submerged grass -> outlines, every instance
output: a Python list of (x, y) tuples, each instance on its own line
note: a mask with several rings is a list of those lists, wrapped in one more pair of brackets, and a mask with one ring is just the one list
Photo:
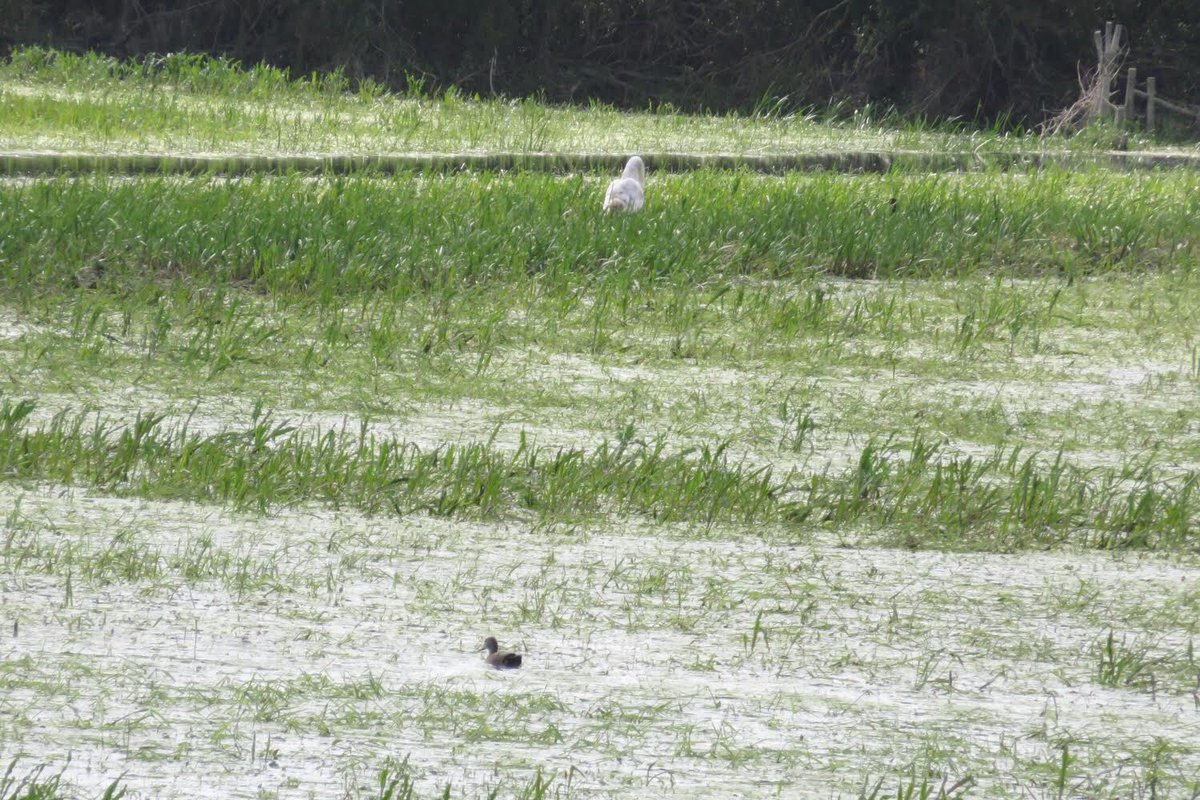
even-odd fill
[[(511, 781), (504, 785), (491, 788), (486, 796), (491, 800), (500, 797), (513, 797), (522, 800), (546, 800), (550, 798), (568, 798), (573, 796), (570, 775), (563, 781), (557, 773), (544, 774), (542, 769), (538, 767), (526, 783)], [(409, 757), (403, 759), (389, 758), (380, 769), (378, 775), (378, 793), (368, 796), (379, 800), (416, 800), (420, 798), (433, 796), (418, 791), (416, 771), (409, 763)], [(439, 795), (444, 800), (459, 796), (474, 796), (455, 791), (452, 785), (448, 783), (443, 788)]]
[[(0, 317), (0, 392), (21, 397), (40, 386), (39, 417), (79, 402), (115, 417), (142, 411), (194, 416), (205, 429), (243, 425), (256, 401), (304, 424), (356, 427), (361, 416), (373, 431), (416, 438), (425, 445), (487, 439), (496, 426), (509, 447), (519, 429), (539, 440), (588, 447), (632, 423), (643, 437), (667, 436), (675, 448), (729, 440), (738, 458), (816, 469), (831, 461), (840, 469), (868, 437), (925, 438), (977, 456), (999, 445), (1058, 453), (1084, 466), (1135, 461), (1193, 468), (1200, 460), (1200, 442), (1189, 407), (1195, 378), (1186, 365), (1198, 316), (1200, 285), (1184, 273), (1070, 282), (1057, 278), (1033, 281), (967, 280), (901, 284), (798, 281), (787, 286), (749, 282), (688, 292), (672, 286), (572, 295), (531, 286), (525, 296), (504, 284), (398, 299), (379, 293), (347, 298), (342, 306), (322, 306), (301, 296), (270, 298), (251, 290), (195, 285), (186, 278), (93, 290), (68, 288), (35, 293), (28, 305)], [(959, 338), (960, 319), (988, 308), (988, 327), (967, 341)]]
[(122, 494), (223, 503), (263, 513), (312, 502), (381, 514), (495, 518), (524, 512), (550, 519), (642, 514), (660, 522), (685, 521), (710, 526), (716, 523), (807, 525), (828, 524), (840, 531), (872, 526), (876, 537), (913, 547), (1007, 550), (1065, 542), (1105, 548), (1194, 551), (1200, 508), (1197, 473), (1166, 475), (1148, 465), (1085, 469), (1013, 448), (999, 448), (988, 458), (942, 455), (938, 446), (918, 438), (908, 445), (869, 441), (850, 470), (837, 474), (776, 476), (770, 467), (731, 462), (724, 442), (671, 452), (663, 439), (639, 440), (632, 429), (592, 450), (540, 447), (522, 442), (512, 451), (483, 442), (427, 448), (397, 439), (334, 431), (301, 431), (257, 408), (249, 428), (208, 435), (162, 429), (162, 417), (146, 415), (124, 425), (91, 414), (59, 412), (45, 426), (25, 429), (35, 403), (6, 401), (0, 408), (0, 473), (10, 479), (80, 484)]
[[(64, 800), (78, 796), (63, 784), (63, 771), (43, 776), (47, 771), (44, 765), (36, 766), (27, 770), (24, 775), (19, 775), (20, 758), (14, 758), (9, 764), (4, 774), (0, 778), (0, 800)], [(121, 779), (116, 779), (98, 796), (100, 800), (118, 800), (126, 796), (127, 792), (121, 785)]]

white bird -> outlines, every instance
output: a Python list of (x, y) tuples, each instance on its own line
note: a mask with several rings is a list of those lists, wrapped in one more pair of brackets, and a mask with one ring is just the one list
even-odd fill
[(604, 211), (610, 213), (639, 211), (644, 205), (645, 166), (640, 156), (634, 155), (628, 161), (621, 177), (612, 181), (607, 188), (603, 205)]

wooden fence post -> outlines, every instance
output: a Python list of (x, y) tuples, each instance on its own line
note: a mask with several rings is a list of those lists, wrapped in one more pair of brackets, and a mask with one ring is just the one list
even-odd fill
[(1147, 96), (1146, 128), (1148, 132), (1153, 133), (1155, 128), (1156, 77), (1147, 77), (1147, 88), (1146, 92)]
[(1122, 50), (1121, 40), (1125, 31), (1122, 25), (1107, 20), (1103, 32), (1097, 29), (1092, 33), (1098, 61), (1097, 84), (1098, 90), (1094, 98), (1091, 114), (1092, 118), (1098, 118), (1111, 109), (1115, 116), (1116, 110), (1111, 101), (1112, 90), (1117, 76), (1117, 70)]
[(1124, 119), (1128, 122), (1132, 123), (1135, 118), (1135, 98), (1137, 71), (1136, 67), (1129, 67), (1127, 74), (1127, 78), (1125, 90), (1124, 109)]

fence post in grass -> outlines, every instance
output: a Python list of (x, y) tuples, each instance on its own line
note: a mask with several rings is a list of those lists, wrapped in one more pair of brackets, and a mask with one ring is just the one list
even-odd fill
[(1111, 108), (1114, 114), (1117, 110), (1110, 100), (1122, 51), (1121, 41), (1124, 29), (1122, 25), (1107, 21), (1103, 32), (1096, 30), (1092, 34), (1097, 53), (1098, 67), (1091, 117), (1098, 118)]
[(1149, 77), (1147, 80), (1147, 88), (1146, 93), (1147, 97), (1146, 128), (1148, 132), (1153, 133), (1155, 128), (1156, 77)]
[(1129, 122), (1133, 122), (1135, 118), (1135, 98), (1137, 71), (1136, 67), (1130, 67), (1127, 72), (1127, 77), (1124, 100), (1124, 119)]
[[(1124, 32), (1123, 24), (1114, 24), (1110, 21), (1106, 26), (1108, 33), (1105, 53), (1107, 61), (1106, 69), (1107, 75), (1107, 83), (1105, 87), (1105, 101), (1112, 107), (1111, 99), (1117, 80), (1119, 67), (1123, 52), (1123, 45), (1122, 40)], [(1116, 110), (1114, 105), (1114, 115)]]

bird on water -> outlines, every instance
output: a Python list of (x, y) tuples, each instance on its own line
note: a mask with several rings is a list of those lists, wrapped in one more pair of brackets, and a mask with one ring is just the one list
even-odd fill
[(520, 667), (522, 663), (522, 657), (519, 653), (501, 650), (495, 637), (490, 636), (485, 639), (484, 645), (488, 652), (485, 660), (488, 665), (498, 669), (515, 669)]
[(640, 156), (634, 155), (627, 162), (621, 177), (614, 180), (609, 184), (604, 199), (603, 208), (606, 213), (632, 212), (640, 211), (644, 204), (645, 165)]

